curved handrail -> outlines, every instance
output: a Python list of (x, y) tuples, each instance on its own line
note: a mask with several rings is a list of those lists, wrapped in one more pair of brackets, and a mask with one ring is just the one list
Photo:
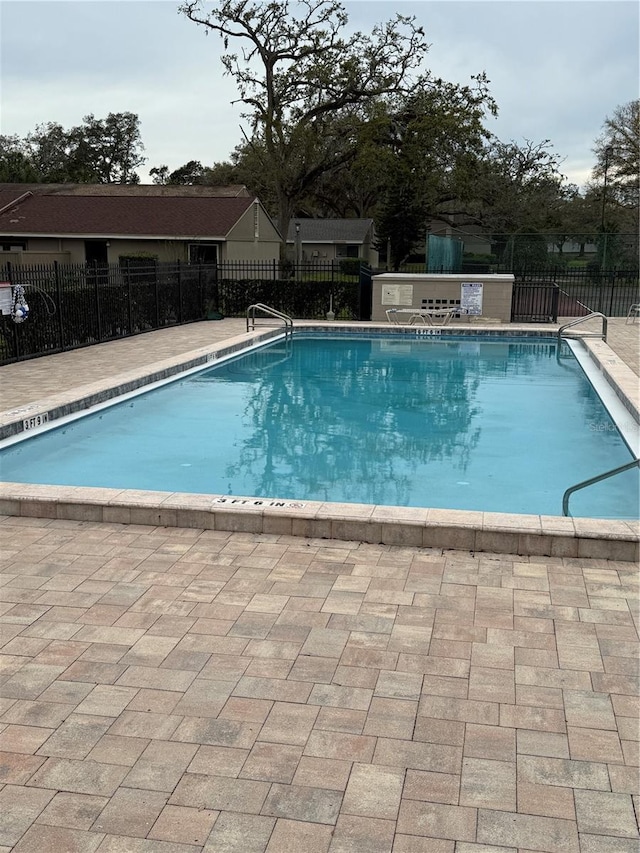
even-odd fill
[(585, 316), (577, 318), (570, 322), (565, 324), (558, 329), (557, 337), (558, 351), (561, 345), (562, 335), (564, 330), (591, 319), (598, 317), (602, 318), (603, 323), (602, 327), (602, 331), (600, 334), (594, 333), (585, 333), (582, 337), (601, 337), (606, 343), (607, 337), (607, 330), (608, 318), (600, 312), (593, 312)]
[(293, 321), (291, 317), (284, 313), (262, 303), (256, 303), (249, 306), (247, 310), (246, 321), (246, 326), (247, 332), (255, 329), (256, 319), (255, 315), (256, 309), (284, 322), (285, 327), (285, 336), (288, 337), (292, 335), (293, 327)]
[(581, 482), (571, 487), (564, 492), (562, 503), (562, 508), (563, 516), (569, 516), (569, 498), (574, 492), (591, 485), (611, 477), (640, 465), (640, 459), (636, 458), (630, 462), (606, 472)]

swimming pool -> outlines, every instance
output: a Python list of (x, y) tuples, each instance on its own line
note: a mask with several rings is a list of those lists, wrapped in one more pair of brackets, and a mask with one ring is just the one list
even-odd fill
[[(547, 339), (415, 334), (409, 335), (372, 335), (296, 336), (290, 345), (280, 341), (2, 450), (0, 461), (4, 481), (63, 484), (229, 495), (258, 495), (285, 499), (559, 515), (564, 490), (578, 481), (631, 460), (631, 454), (576, 359), (555, 359), (555, 341)], [(572, 499), (572, 514), (602, 518), (637, 517), (637, 471), (624, 474), (576, 494)]]

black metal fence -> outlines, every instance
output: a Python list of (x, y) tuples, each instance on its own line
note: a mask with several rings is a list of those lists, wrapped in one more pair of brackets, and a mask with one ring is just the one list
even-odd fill
[(630, 306), (640, 301), (639, 271), (617, 271), (602, 273), (591, 270), (567, 270), (551, 276), (547, 273), (528, 272), (515, 276), (511, 318), (513, 322), (555, 322), (558, 317), (577, 317), (596, 311), (611, 317), (626, 316)]
[(511, 309), (511, 321), (519, 323), (535, 322), (544, 323), (557, 321), (558, 315), (559, 287), (553, 283), (540, 283), (514, 282)]
[(209, 293), (209, 302), (226, 317), (244, 317), (249, 304), (260, 302), (268, 305), (296, 319), (324, 319), (331, 307), (338, 319), (352, 320), (369, 319), (371, 315), (371, 297), (370, 292), (371, 270), (359, 264), (316, 264), (310, 263), (254, 264), (231, 262), (217, 266), (217, 274)]
[(233, 262), (215, 265), (160, 264), (154, 261), (138, 260), (120, 265), (67, 265), (25, 266), (8, 264), (0, 269), (0, 281), (23, 285), (30, 310), (29, 320), (15, 324), (7, 313), (0, 316), (0, 364), (8, 363), (112, 340), (170, 326), (198, 321), (214, 316), (243, 317), (249, 304), (262, 301), (298, 319), (322, 319), (332, 305), (337, 317), (359, 319), (370, 317), (370, 294), (367, 305), (367, 272), (359, 267), (263, 262)]
[[(0, 281), (23, 285), (31, 312), (28, 320), (17, 325), (8, 314), (0, 315), (0, 364), (77, 348), (171, 326), (216, 317), (244, 317), (249, 304), (263, 302), (297, 319), (323, 319), (331, 307), (337, 319), (366, 320), (371, 318), (371, 270), (351, 260), (328, 264), (279, 262), (232, 262), (215, 265), (160, 264), (154, 261), (138, 260), (118, 265), (63, 265), (33, 266), (9, 265), (0, 268)], [(640, 302), (638, 271), (601, 273), (590, 270), (567, 270), (552, 275), (546, 270), (521, 272), (515, 278), (511, 320), (521, 322), (554, 322), (559, 317), (579, 316), (597, 310), (609, 316), (626, 316), (630, 305)]]

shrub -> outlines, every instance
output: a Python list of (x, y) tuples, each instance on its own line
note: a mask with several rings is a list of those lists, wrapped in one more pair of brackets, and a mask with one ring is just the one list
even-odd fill
[(366, 263), (362, 258), (344, 258), (339, 260), (339, 268), (341, 273), (345, 275), (355, 276), (359, 275), (361, 266)]
[(569, 260), (564, 256), (555, 254), (548, 255), (548, 262), (551, 269), (556, 270), (566, 270), (569, 264)]

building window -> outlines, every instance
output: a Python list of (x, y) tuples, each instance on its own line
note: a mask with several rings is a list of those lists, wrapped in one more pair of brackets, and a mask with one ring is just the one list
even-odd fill
[(360, 255), (360, 244), (342, 244), (336, 246), (336, 258), (358, 258)]
[(27, 241), (10, 237), (0, 238), (0, 251), (8, 252), (11, 251), (25, 251), (27, 246)]
[(189, 245), (189, 263), (194, 264), (209, 264), (216, 265), (218, 262), (218, 244), (212, 243), (193, 243)]

